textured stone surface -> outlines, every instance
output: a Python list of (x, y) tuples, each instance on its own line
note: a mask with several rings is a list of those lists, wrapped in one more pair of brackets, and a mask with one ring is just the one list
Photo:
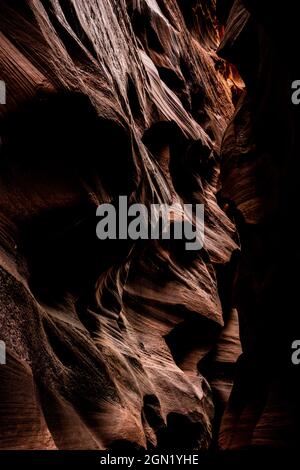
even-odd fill
[[(136, 0), (29, 0), (25, 2), (0, 0), (0, 79), (7, 83), (7, 105), (0, 107), (1, 148), (0, 153), (0, 338), (7, 344), (7, 366), (0, 366), (0, 449), (91, 449), (145, 447), (207, 448), (211, 440), (214, 410), (213, 397), (218, 411), (223, 409), (232, 385), (231, 367), (240, 353), (236, 311), (232, 309), (231, 294), (238, 240), (234, 225), (218, 205), (216, 195), (220, 189), (219, 154), (222, 136), (233, 114), (232, 97), (237, 96), (241, 86), (237, 74), (216, 55), (222, 29), (217, 25), (214, 1)], [(115, 202), (119, 195), (128, 195), (131, 202), (156, 203), (184, 202), (205, 204), (205, 248), (198, 253), (186, 253), (180, 242), (101, 242), (95, 238), (96, 208), (101, 202)], [(225, 197), (232, 200), (230, 183), (224, 185)]]

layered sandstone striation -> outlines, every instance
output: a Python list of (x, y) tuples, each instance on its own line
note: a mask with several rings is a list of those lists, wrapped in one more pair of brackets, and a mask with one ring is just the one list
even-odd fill
[[(0, 0), (0, 77), (7, 85), (7, 105), (0, 105), (0, 338), (7, 346), (7, 364), (0, 367), (0, 449), (25, 449), (208, 448), (231, 389), (234, 364), (240, 353), (237, 314), (232, 302), (232, 287), (239, 248), (239, 240), (231, 214), (226, 216), (227, 200), (236, 202), (231, 178), (238, 150), (230, 140), (230, 127), (223, 148), (230, 170), (223, 170), (224, 192), (220, 200), (220, 148), (223, 135), (234, 112), (232, 101), (240, 94), (241, 83), (234, 68), (227, 65), (216, 53), (223, 30), (217, 20), (215, 0), (30, 0)], [(131, 203), (205, 203), (205, 248), (198, 252), (186, 252), (183, 243), (176, 241), (99, 241), (96, 237), (96, 208), (100, 203), (116, 202), (119, 195), (127, 195)]]

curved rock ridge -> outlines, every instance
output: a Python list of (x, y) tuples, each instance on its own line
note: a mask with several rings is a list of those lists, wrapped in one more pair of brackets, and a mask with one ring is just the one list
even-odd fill
[[(0, 366), (0, 449), (96, 449), (174, 448), (206, 449), (211, 443), (215, 403), (222, 412), (232, 384), (231, 369), (240, 353), (236, 312), (232, 307), (231, 294), (239, 243), (234, 224), (219, 206), (217, 197), (220, 190), (219, 153), (222, 136), (234, 112), (232, 101), (236, 86), (224, 62), (216, 53), (220, 40), (215, 0), (145, 0), (29, 0), (24, 2), (0, 0), (0, 78), (7, 86), (7, 104), (0, 106), (0, 339), (6, 343), (7, 363)], [(181, 241), (145, 241), (115, 240), (99, 241), (96, 237), (96, 207), (102, 203), (116, 203), (120, 195), (127, 195), (131, 203), (200, 203), (205, 205), (205, 247), (199, 252), (186, 252)]]

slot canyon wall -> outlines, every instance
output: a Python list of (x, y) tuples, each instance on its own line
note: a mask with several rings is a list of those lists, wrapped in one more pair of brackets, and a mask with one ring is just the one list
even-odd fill
[[(238, 362), (233, 391), (223, 418), (219, 439), (222, 448), (231, 449), (253, 446), (297, 448), (299, 440), (299, 370), (291, 361), (292, 343), (299, 337), (298, 292), (298, 277), (295, 271), (295, 261), (298, 257), (297, 230), (298, 193), (299, 141), (300, 124), (298, 107), (292, 103), (292, 83), (299, 78), (299, 62), (297, 58), (298, 6), (289, 1), (284, 5), (270, 1), (260, 2), (256, 0), (236, 0), (229, 16), (224, 37), (218, 51), (221, 56), (236, 66), (247, 87), (238, 102), (234, 117), (227, 129), (223, 141), (221, 155), (221, 173), (222, 197), (228, 201), (240, 236), (241, 254), (235, 280), (233, 303), (239, 312), (241, 338), (243, 353)], [(286, 30), (283, 38), (280, 32), (281, 24)]]
[[(296, 373), (290, 364), (290, 346), (298, 329), (290, 290), (297, 291), (289, 275), (295, 262), (288, 253), (294, 245), (285, 228), (296, 219), (290, 216), (296, 209), (297, 178), (295, 113), (288, 95), (292, 58), (284, 54), (285, 46), (277, 41), (279, 14), (271, 21), (267, 8), (254, 1), (208, 0), (0, 0), (0, 79), (6, 83), (7, 103), (0, 106), (0, 338), (6, 345), (6, 364), (0, 366), (0, 449), (206, 449), (211, 446), (232, 449), (256, 445), (284, 446), (296, 442), (297, 403)], [(168, 223), (174, 224), (181, 204), (205, 204), (205, 244), (203, 250), (187, 252), (181, 240), (97, 240), (96, 235), (96, 208), (103, 203), (117, 203), (119, 195), (127, 195), (130, 203), (157, 204), (179, 203), (178, 212)], [(278, 246), (286, 246), (284, 254)]]

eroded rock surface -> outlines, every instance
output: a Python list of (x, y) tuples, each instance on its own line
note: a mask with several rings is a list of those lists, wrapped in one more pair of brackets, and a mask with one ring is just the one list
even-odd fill
[[(219, 206), (216, 196), (220, 189), (219, 152), (223, 134), (234, 112), (232, 100), (239, 92), (238, 76), (216, 53), (222, 31), (216, 20), (215, 0), (97, 0), (30, 0), (22, 2), (0, 0), (0, 78), (7, 84), (7, 104), (0, 107), (1, 148), (0, 153), (0, 337), (7, 345), (7, 366), (0, 366), (0, 449), (89, 449), (153, 447), (207, 448), (211, 442), (215, 401), (218, 410), (224, 406), (231, 388), (231, 368), (240, 353), (236, 310), (232, 309), (231, 290), (239, 245), (234, 224)], [(103, 202), (116, 202), (119, 195), (127, 195), (130, 201), (146, 203), (205, 203), (205, 247), (199, 252), (186, 252), (182, 243), (150, 241), (99, 241), (96, 237), (96, 207)], [(225, 197), (232, 199), (224, 185)]]
[[(235, 285), (235, 304), (239, 312), (243, 354), (239, 361), (233, 392), (222, 421), (219, 442), (223, 449), (235, 449), (252, 446), (279, 447), (297, 447), (299, 442), (299, 371), (291, 362), (292, 342), (299, 337), (298, 292), (298, 277), (295, 272), (298, 256), (298, 225), (297, 216), (299, 204), (298, 187), (299, 163), (299, 109), (291, 103), (292, 82), (299, 77), (299, 62), (297, 53), (299, 12), (295, 3), (287, 1), (284, 5), (280, 2), (248, 0), (242, 1), (236, 0), (233, 5), (218, 53), (236, 66), (246, 85), (246, 89), (238, 103), (234, 118), (226, 131), (222, 147), (222, 198), (228, 201), (228, 214), (236, 221), (241, 243), (241, 255)], [(284, 35), (280, 26), (284, 25)]]

